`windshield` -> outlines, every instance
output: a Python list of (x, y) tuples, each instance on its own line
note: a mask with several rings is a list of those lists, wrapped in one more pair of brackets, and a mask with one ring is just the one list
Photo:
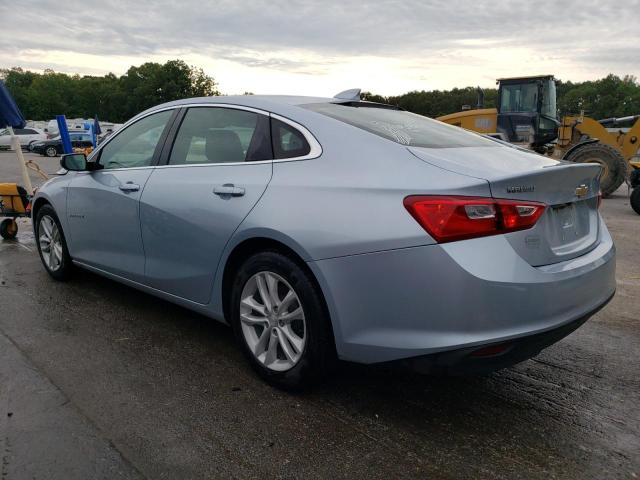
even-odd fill
[(552, 78), (548, 80), (544, 81), (543, 92), (543, 100), (541, 112), (544, 115), (554, 118), (556, 118), (557, 114), (556, 101), (556, 87), (555, 82)]
[(443, 123), (423, 116), (391, 108), (378, 107), (371, 105), (354, 103), (346, 104), (320, 103), (303, 105), (303, 107), (330, 117), (403, 145), (416, 147), (437, 148), (497, 146), (494, 142), (454, 126)]
[(538, 92), (538, 83), (532, 83), (505, 85), (501, 85), (500, 112), (537, 112)]

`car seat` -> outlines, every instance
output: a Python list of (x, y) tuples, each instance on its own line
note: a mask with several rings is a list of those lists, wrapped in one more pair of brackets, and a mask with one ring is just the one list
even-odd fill
[(210, 130), (207, 134), (205, 152), (207, 159), (211, 163), (245, 162), (245, 154), (242, 147), (239, 136), (236, 132), (229, 130)]

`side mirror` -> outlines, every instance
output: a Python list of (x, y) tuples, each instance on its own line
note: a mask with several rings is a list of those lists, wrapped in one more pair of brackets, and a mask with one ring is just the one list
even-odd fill
[(60, 164), (62, 168), (71, 171), (84, 171), (88, 170), (87, 165), (87, 160), (85, 154), (72, 153), (73, 154), (66, 154), (61, 156)]

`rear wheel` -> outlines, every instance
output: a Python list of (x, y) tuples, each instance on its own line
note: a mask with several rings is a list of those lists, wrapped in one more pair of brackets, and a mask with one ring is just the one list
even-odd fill
[(321, 296), (308, 274), (290, 258), (278, 252), (269, 251), (256, 254), (247, 259), (236, 274), (232, 289), (231, 308), (231, 323), (245, 355), (258, 374), (268, 382), (275, 386), (288, 389), (301, 389), (325, 377), (335, 362), (335, 348), (329, 323)]
[(608, 145), (597, 142), (583, 145), (573, 150), (565, 160), (578, 163), (599, 163), (603, 168), (600, 186), (602, 194), (606, 197), (616, 191), (623, 184), (627, 171), (627, 163), (621, 153), (616, 149)]
[(630, 198), (630, 202), (631, 206), (636, 213), (640, 215), (640, 186), (633, 188)]
[(53, 208), (49, 205), (45, 205), (38, 210), (35, 226), (36, 242), (41, 260), (48, 273), (56, 280), (66, 280), (70, 277), (72, 270), (72, 263), (60, 222)]
[(2, 238), (10, 240), (15, 238), (17, 234), (18, 230), (18, 226), (15, 220), (7, 218), (0, 222), (0, 235)]
[(45, 149), (45, 155), (48, 157), (54, 157), (58, 155), (56, 147), (52, 146), (50, 146)]

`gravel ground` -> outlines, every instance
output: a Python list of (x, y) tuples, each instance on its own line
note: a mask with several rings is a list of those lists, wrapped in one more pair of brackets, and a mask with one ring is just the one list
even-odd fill
[[(22, 220), (17, 242), (0, 241), (0, 479), (168, 478), (471, 478), (568, 479), (639, 478), (640, 472), (640, 264), (639, 259), (640, 217), (629, 208), (625, 187), (603, 203), (603, 213), (618, 247), (617, 295), (611, 303), (576, 332), (529, 361), (485, 377), (453, 378), (425, 377), (387, 367), (343, 366), (333, 380), (309, 393), (293, 395), (274, 390), (255, 377), (243, 359), (228, 328), (186, 310), (81, 270), (66, 284), (52, 282), (39, 263), (29, 220)], [(0, 153), (0, 181), (16, 181), (21, 177), (10, 153)], [(58, 169), (58, 159), (36, 158), (49, 173)]]

